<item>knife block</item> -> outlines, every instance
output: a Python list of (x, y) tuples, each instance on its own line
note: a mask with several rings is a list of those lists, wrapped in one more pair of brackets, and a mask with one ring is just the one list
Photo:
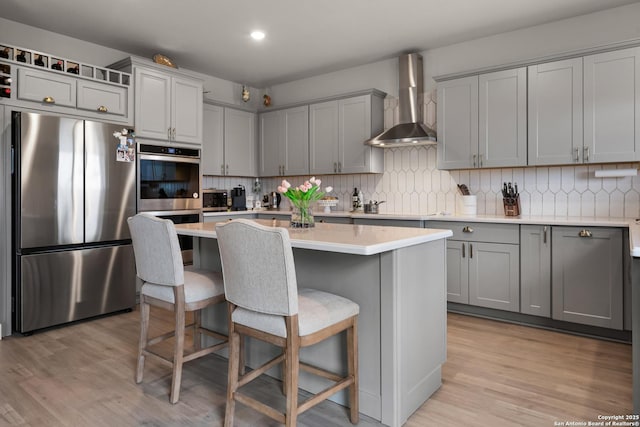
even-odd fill
[(519, 216), (521, 211), (520, 204), (520, 198), (518, 194), (516, 197), (503, 197), (503, 201), (505, 216)]

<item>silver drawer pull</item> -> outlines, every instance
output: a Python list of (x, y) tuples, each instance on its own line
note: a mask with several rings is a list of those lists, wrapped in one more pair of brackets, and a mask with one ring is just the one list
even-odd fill
[(466, 233), (473, 233), (474, 229), (468, 226), (465, 226), (462, 231)]
[(469, 258), (472, 259), (473, 257), (473, 246), (470, 242), (469, 244)]
[(579, 234), (580, 237), (592, 237), (592, 233), (588, 230), (584, 229), (580, 231)]

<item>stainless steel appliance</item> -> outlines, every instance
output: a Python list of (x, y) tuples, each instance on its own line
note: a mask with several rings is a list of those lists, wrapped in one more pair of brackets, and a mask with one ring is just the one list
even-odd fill
[(228, 208), (228, 194), (226, 190), (212, 189), (202, 189), (202, 209), (204, 212), (221, 211), (226, 211)]
[(12, 185), (13, 226), (12, 231), (13, 267), (12, 295), (14, 299), (13, 324), (15, 331), (23, 333), (115, 311), (132, 308), (135, 304), (136, 279), (134, 258), (126, 218), (135, 214), (135, 162), (116, 161), (117, 141), (112, 134), (123, 126), (21, 112), (12, 112), (12, 150), (14, 158)]
[[(137, 185), (138, 194), (137, 207), (138, 212), (148, 212), (159, 217), (171, 220), (175, 223), (193, 223), (201, 221), (202, 200), (200, 196), (200, 150), (195, 149), (145, 144), (140, 143), (138, 147), (138, 162)], [(191, 264), (193, 257), (193, 238), (188, 236), (178, 236), (184, 263)]]
[(137, 181), (138, 203), (138, 211), (165, 211), (200, 210), (202, 206), (200, 195), (200, 151), (196, 149), (183, 148), (144, 144), (138, 144), (138, 177)]

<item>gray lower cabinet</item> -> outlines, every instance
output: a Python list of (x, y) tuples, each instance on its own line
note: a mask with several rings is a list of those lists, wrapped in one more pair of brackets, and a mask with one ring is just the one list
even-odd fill
[(615, 329), (623, 329), (623, 255), (622, 230), (611, 228), (552, 227), (552, 317), (555, 319)]
[(551, 227), (544, 225), (521, 225), (520, 232), (520, 266), (521, 272), (520, 309), (521, 313), (546, 317), (551, 317)]
[(519, 226), (510, 224), (474, 223), (432, 221), (427, 221), (426, 228), (452, 229), (453, 235), (447, 242), (447, 301), (468, 304), (484, 307), (517, 312), (520, 306)]
[(316, 222), (325, 223), (351, 224), (352, 224), (352, 221), (350, 217), (325, 216), (319, 215), (314, 215), (315, 219)]
[(250, 219), (256, 219), (256, 214), (252, 213), (247, 213), (245, 214), (234, 214), (222, 215), (208, 216), (204, 216), (203, 222), (207, 223), (208, 222), (224, 222), (239, 218)]
[(412, 220), (390, 219), (363, 218), (362, 218), (353, 218), (353, 224), (360, 225), (392, 226), (397, 227), (408, 227), (423, 228), (423, 221), (419, 220)]
[(270, 212), (266, 211), (268, 212), (260, 212), (257, 216), (258, 219), (269, 220), (290, 221), (291, 216), (290, 213), (284, 213)]

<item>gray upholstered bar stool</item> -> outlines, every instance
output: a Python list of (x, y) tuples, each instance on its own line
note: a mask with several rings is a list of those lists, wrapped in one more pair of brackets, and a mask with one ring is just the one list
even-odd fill
[[(127, 219), (132, 237), (137, 273), (143, 284), (140, 293), (140, 305), (141, 317), (136, 382), (142, 383), (145, 357), (152, 356), (173, 367), (170, 397), (171, 403), (177, 403), (179, 396), (183, 363), (211, 353), (227, 345), (227, 337), (214, 331), (203, 328), (200, 323), (200, 310), (210, 305), (225, 302), (222, 273), (188, 267), (184, 267), (176, 231), (173, 222), (143, 213)], [(175, 330), (150, 339), (148, 335), (150, 311), (150, 305), (175, 312)], [(149, 347), (175, 336), (173, 358), (169, 359), (154, 351)], [(185, 328), (193, 328), (194, 351), (189, 354), (184, 353)], [(222, 341), (212, 346), (201, 349), (201, 337), (202, 332)], [(185, 326), (185, 312), (194, 312), (194, 323)]]
[[(349, 388), (350, 410), (350, 419), (353, 424), (359, 422), (357, 320), (360, 306), (346, 298), (314, 289), (297, 289), (295, 266), (289, 235), (287, 229), (266, 227), (249, 220), (238, 219), (224, 224), (215, 224), (223, 269), (225, 293), (229, 307), (229, 366), (225, 426), (233, 426), (235, 402), (240, 402), (288, 426), (295, 426), (299, 415), (342, 389)], [(299, 361), (300, 348), (310, 346), (345, 330), (347, 338), (347, 375), (344, 377)], [(286, 413), (281, 412), (243, 393), (238, 389), (279, 363), (284, 363), (283, 370), (284, 391), (286, 396)], [(240, 376), (242, 353), (240, 347), (240, 336), (249, 336), (283, 348), (283, 353), (248, 373)], [(336, 382), (324, 390), (299, 404), (298, 399), (298, 381), (300, 368)]]

